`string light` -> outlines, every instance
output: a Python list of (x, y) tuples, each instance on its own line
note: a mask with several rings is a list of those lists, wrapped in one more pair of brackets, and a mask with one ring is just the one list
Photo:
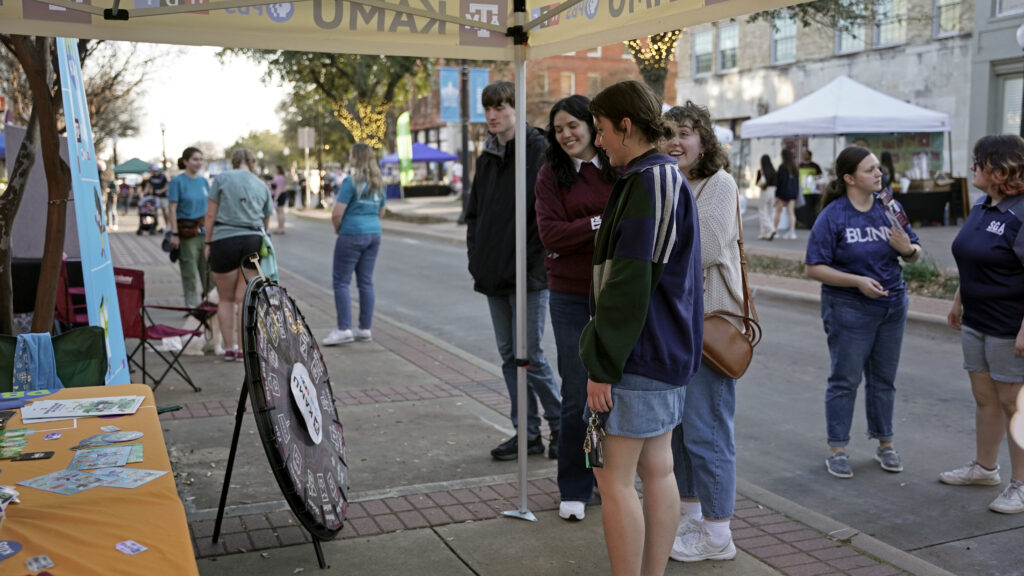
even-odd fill
[(347, 107), (339, 103), (333, 104), (333, 114), (338, 120), (351, 134), (355, 142), (363, 142), (376, 149), (383, 148), (387, 127), (387, 112), (389, 108), (389, 104), (374, 104), (364, 101), (357, 101), (356, 106), (357, 117), (353, 115)]
[(674, 48), (682, 30), (673, 30), (649, 36), (644, 39), (635, 39), (624, 42), (627, 48), (642, 70), (653, 70), (667, 68), (668, 64), (674, 59)]

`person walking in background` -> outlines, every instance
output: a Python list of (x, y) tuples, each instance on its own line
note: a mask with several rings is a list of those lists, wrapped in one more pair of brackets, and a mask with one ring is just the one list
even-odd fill
[[(205, 254), (203, 222), (207, 213), (210, 187), (206, 178), (199, 174), (203, 164), (203, 154), (197, 147), (187, 147), (177, 161), (178, 169), (185, 170), (170, 181), (168, 194), (171, 236), (171, 247), (180, 250), (178, 259), (185, 303), (186, 307), (198, 307), (211, 287)], [(198, 281), (199, 291), (195, 290)]]
[(889, 151), (883, 151), (881, 155), (882, 185), (882, 189), (890, 189), (895, 179), (895, 171), (892, 156)]
[(290, 196), (288, 190), (288, 181), (283, 168), (281, 165), (275, 165), (275, 173), (270, 183), (270, 187), (271, 193), (276, 205), (277, 227), (276, 234), (285, 234), (285, 212)]
[[(627, 80), (604, 89), (590, 103), (598, 134), (596, 144), (605, 150), (612, 165), (625, 169), (609, 199), (596, 240), (592, 286), (592, 317), (580, 337), (580, 356), (588, 374), (588, 410), (601, 415), (606, 435), (603, 442), (604, 467), (593, 469), (602, 497), (603, 528), (613, 576), (664, 574), (678, 521), (679, 494), (673, 474), (671, 432), (683, 419), (685, 391), (699, 364), (703, 331), (700, 244), (696, 209), (692, 195), (673, 157), (657, 152), (657, 142), (668, 135), (661, 114), (661, 102), (643, 83)], [(634, 482), (638, 473), (643, 483), (644, 500), (641, 505)]]
[(789, 229), (781, 238), (788, 239), (796, 239), (795, 228), (796, 221), (795, 216), (795, 208), (797, 197), (800, 192), (799, 171), (795, 161), (793, 152), (789, 149), (782, 149), (782, 162), (777, 170), (775, 194), (776, 198), (772, 232), (769, 235), (769, 240), (773, 239), (778, 229), (781, 216), (783, 209), (787, 211)]
[(761, 166), (757, 172), (756, 183), (761, 190), (758, 208), (759, 222), (759, 239), (768, 240), (774, 238), (775, 230), (773, 222), (773, 209), (775, 202), (775, 195), (777, 174), (769, 156), (765, 153), (760, 160)]
[[(353, 145), (350, 154), (351, 177), (345, 180), (338, 192), (333, 208), (331, 220), (337, 235), (333, 257), (333, 281), (337, 326), (322, 342), (327, 346), (355, 341), (370, 341), (375, 298), (373, 283), (373, 271), (381, 243), (382, 228), (380, 218), (384, 214), (385, 200), (384, 184), (373, 149), (367, 144), (360, 142)], [(359, 328), (352, 329), (350, 283), (355, 272), (359, 296)]]
[[(984, 136), (975, 144), (972, 184), (987, 194), (972, 209), (952, 245), (952, 251), (958, 266), (960, 282), (948, 319), (949, 327), (961, 331), (964, 365), (968, 373), (975, 402), (976, 451), (974, 460), (965, 466), (940, 474), (939, 481), (952, 485), (1000, 485), (998, 453), (1009, 423), (1017, 412), (1017, 402), (1024, 384), (1024, 140), (1015, 135)], [(1010, 437), (1008, 443), (1011, 467), (1009, 484), (989, 506), (992, 511), (1008, 514), (1024, 513), (1024, 448)]]
[(218, 292), (219, 299), (217, 316), (225, 351), (223, 359), (230, 361), (242, 359), (241, 351), (236, 347), (235, 328), (241, 338), (241, 307), (247, 282), (240, 268), (255, 270), (255, 264), (249, 261), (248, 256), (260, 252), (273, 207), (269, 191), (259, 176), (252, 171), (256, 161), (252, 151), (238, 147), (231, 155), (232, 170), (223, 172), (216, 177), (210, 191), (205, 226), (206, 255)]
[(535, 189), (538, 232), (549, 257), (545, 259), (550, 295), (550, 315), (556, 343), (562, 397), (558, 446), (558, 480), (560, 495), (559, 516), (565, 520), (585, 518), (585, 504), (593, 498), (594, 475), (586, 466), (582, 450), (586, 429), (583, 417), (587, 399), (587, 374), (579, 357), (579, 338), (590, 317), (589, 294), (594, 242), (617, 171), (610, 164), (604, 151), (595, 147), (596, 132), (589, 108), (590, 100), (584, 96), (574, 95), (556, 102), (550, 111), (547, 135), (546, 163), (539, 171)]
[(118, 187), (114, 180), (113, 173), (109, 172), (105, 174), (105, 181), (104, 185), (106, 202), (105, 207), (106, 221), (108, 229), (114, 231), (118, 230), (118, 198), (119, 194)]
[(822, 209), (811, 231), (805, 258), (807, 276), (822, 283), (821, 310), (831, 361), (825, 400), (829, 455), (826, 461), (827, 471), (838, 478), (850, 478), (854, 474), (845, 448), (848, 442), (860, 380), (865, 379), (865, 404), (869, 437), (880, 442), (874, 457), (887, 472), (903, 471), (901, 460), (893, 445), (893, 417), (895, 397), (895, 382), (907, 314), (908, 299), (899, 259), (914, 263), (921, 253), (918, 237), (908, 223), (902, 227), (895, 223), (892, 211), (876, 196), (882, 185), (878, 159), (868, 150), (858, 146), (851, 146), (840, 152), (835, 162), (836, 178), (829, 185), (822, 198)]
[[(702, 361), (687, 387), (682, 424), (674, 429), (672, 436), (675, 480), (680, 494), (680, 516), (670, 558), (678, 561), (727, 560), (736, 556), (730, 527), (735, 501), (736, 472), (734, 430), (736, 380), (722, 375)], [(699, 222), (704, 311), (724, 310), (743, 315), (741, 262), (738, 244), (741, 223), (738, 218), (739, 190), (729, 170), (728, 156), (715, 135), (708, 109), (688, 101), (684, 105), (671, 108), (664, 115), (675, 134), (662, 145), (663, 152), (677, 159), (678, 166), (693, 190)]]
[[(502, 372), (510, 398), (512, 424), (518, 431), (517, 370), (515, 355), (516, 322), (515, 211), (515, 128), (514, 85), (507, 81), (499, 81), (486, 86), (481, 96), (489, 133), (477, 162), (466, 212), (468, 269), (474, 281), (474, 290), (486, 295), (498, 351), (502, 359)], [(525, 139), (527, 267), (526, 341), (527, 359), (527, 454), (544, 454), (537, 403), (539, 398), (551, 433), (549, 457), (556, 458), (560, 424), (561, 400), (553, 371), (544, 354), (541, 344), (549, 296), (545, 268), (545, 250), (539, 236), (535, 208), (534, 188), (547, 144), (543, 133), (528, 125), (525, 133), (517, 136)], [(518, 435), (514, 435), (490, 451), (495, 460), (512, 460), (518, 457)]]
[[(157, 198), (159, 205), (159, 211), (163, 218), (164, 222), (164, 227), (169, 231), (170, 225), (168, 204), (168, 191), (169, 181), (162, 166), (154, 163), (151, 167), (152, 172), (146, 183), (147, 195), (151, 195)], [(157, 225), (159, 229), (159, 222)]]

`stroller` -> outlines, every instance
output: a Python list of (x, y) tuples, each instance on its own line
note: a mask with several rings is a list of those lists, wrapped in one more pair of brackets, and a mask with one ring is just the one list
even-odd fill
[(141, 235), (147, 231), (152, 235), (157, 234), (157, 216), (159, 208), (159, 202), (156, 196), (146, 196), (139, 201), (138, 206), (139, 225), (136, 234)]

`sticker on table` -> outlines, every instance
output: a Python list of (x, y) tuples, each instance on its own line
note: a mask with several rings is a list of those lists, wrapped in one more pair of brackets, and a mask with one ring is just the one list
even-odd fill
[(120, 431), (97, 434), (84, 439), (76, 446), (72, 447), (73, 450), (103, 446), (134, 440), (143, 437), (143, 433), (135, 431)]
[(71, 495), (101, 485), (103, 481), (92, 474), (81, 470), (59, 470), (48, 474), (18, 482), (19, 485), (26, 486), (63, 495)]
[(54, 567), (54, 564), (48, 555), (40, 555), (28, 559), (26, 562), (28, 569), (35, 572)]
[(138, 487), (166, 474), (167, 471), (112, 467), (93, 470), (90, 472), (102, 481), (102, 485), (108, 487), (133, 489)]
[(21, 543), (11, 540), (0, 540), (0, 562), (18, 553), (22, 548)]
[(55, 440), (61, 438), (62, 434), (63, 433), (57, 432), (52, 432), (50, 433), (49, 433), (44, 436), (44, 440)]
[(111, 425), (106, 425), (108, 426), (104, 426), (100, 427), (100, 430), (108, 433), (117, 432), (121, 430), (119, 427)]
[(148, 548), (132, 540), (126, 540), (116, 544), (115, 548), (121, 552), (128, 555), (135, 555), (147, 550)]
[(132, 449), (130, 446), (111, 446), (107, 447), (97, 448), (86, 450), (80, 450), (76, 452), (72, 460), (68, 466), (68, 470), (86, 470), (91, 469), (124, 466), (131, 455)]

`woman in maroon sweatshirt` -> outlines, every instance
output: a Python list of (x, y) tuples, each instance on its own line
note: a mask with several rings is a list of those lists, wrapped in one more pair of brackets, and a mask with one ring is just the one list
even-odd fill
[(558, 480), (561, 501), (559, 514), (565, 520), (583, 520), (585, 513), (585, 504), (592, 499), (594, 482), (593, 472), (586, 467), (582, 450), (586, 428), (583, 415), (587, 400), (587, 375), (579, 356), (579, 343), (582, 330), (589, 320), (589, 293), (594, 241), (608, 197), (618, 173), (610, 164), (604, 151), (594, 147), (596, 132), (586, 96), (573, 95), (556, 103), (550, 111), (545, 165), (540, 169), (535, 187), (535, 204), (540, 238), (547, 251), (546, 265), (550, 295), (549, 304), (557, 351), (558, 369), (562, 383), (561, 432), (557, 440), (558, 456)]

